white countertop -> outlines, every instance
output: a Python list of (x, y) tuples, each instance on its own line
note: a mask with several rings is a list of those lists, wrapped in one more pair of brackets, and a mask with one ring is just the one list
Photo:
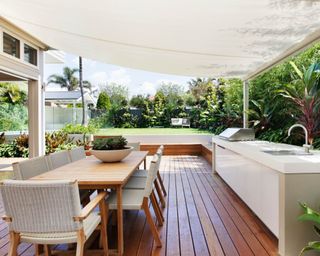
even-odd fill
[(232, 142), (221, 139), (217, 137), (213, 137), (212, 142), (223, 147), (241, 155), (245, 157), (253, 160), (282, 173), (320, 173), (320, 151), (311, 150), (312, 155), (272, 155), (267, 153), (261, 151), (268, 150), (294, 150), (301, 151), (305, 150), (301, 147), (285, 144), (266, 142), (268, 141), (244, 141)]

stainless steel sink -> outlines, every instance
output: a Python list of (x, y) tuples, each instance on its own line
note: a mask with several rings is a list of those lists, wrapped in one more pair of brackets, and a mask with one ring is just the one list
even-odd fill
[(304, 152), (305, 151), (291, 150), (263, 150), (262, 152), (277, 156), (294, 155), (312, 155), (312, 153)]

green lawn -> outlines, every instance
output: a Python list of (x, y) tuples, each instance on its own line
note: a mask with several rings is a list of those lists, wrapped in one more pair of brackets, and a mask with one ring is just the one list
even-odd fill
[(210, 132), (196, 129), (192, 128), (107, 128), (105, 129), (101, 129), (95, 134), (100, 135), (182, 135), (201, 134), (210, 134)]

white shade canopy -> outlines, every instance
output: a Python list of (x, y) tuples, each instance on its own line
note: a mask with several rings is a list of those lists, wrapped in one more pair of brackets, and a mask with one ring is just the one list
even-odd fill
[(234, 77), (247, 78), (266, 68), (271, 64), (278, 61), (317, 40), (319, 36), (320, 20), (320, 0), (159, 0), (53, 0), (0, 0), (0, 14), (7, 19), (47, 44), (54, 48), (95, 60), (117, 65), (163, 73), (191, 76)]

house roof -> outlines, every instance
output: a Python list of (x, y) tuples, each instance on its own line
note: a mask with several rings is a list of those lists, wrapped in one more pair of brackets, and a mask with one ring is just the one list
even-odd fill
[[(70, 102), (74, 102), (81, 101), (81, 92), (79, 91), (46, 91), (45, 94), (45, 101), (51, 101)], [(85, 101), (88, 103), (95, 103), (95, 101), (91, 95), (88, 92), (84, 92)]]
[(0, 5), (0, 14), (16, 24), (54, 48), (92, 59), (113, 64), (163, 73), (191, 76), (215, 76), (249, 78), (266, 69), (307, 46), (319, 40), (320, 34), (320, 1), (314, 0), (243, 0), (239, 1), (229, 0), (202, 0), (198, 1), (180, 0), (136, 0), (111, 1), (98, 0), (89, 6), (88, 1), (68, 0), (50, 0), (36, 1), (14, 0), (1, 0)]

